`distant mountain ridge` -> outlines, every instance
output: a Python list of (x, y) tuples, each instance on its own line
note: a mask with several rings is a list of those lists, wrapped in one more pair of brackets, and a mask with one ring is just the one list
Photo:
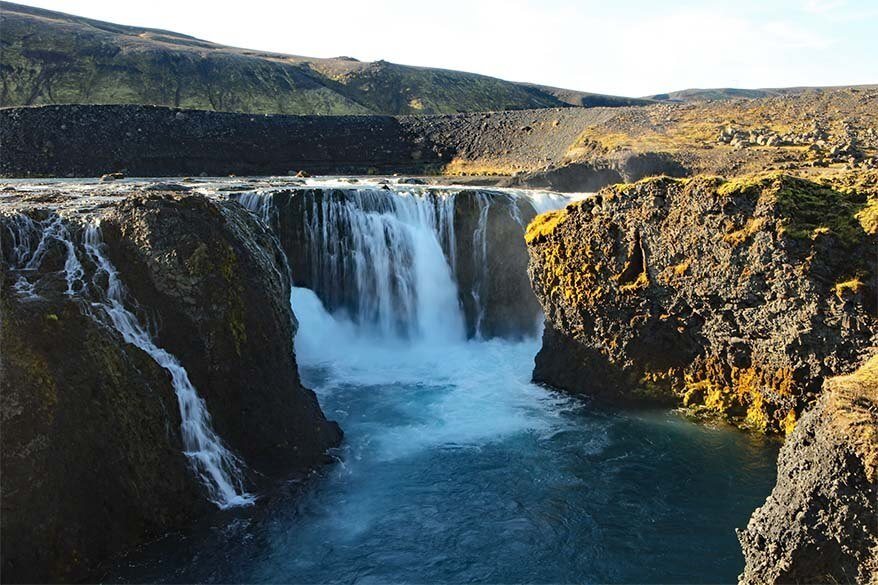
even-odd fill
[(187, 108), (264, 114), (435, 114), (475, 111), (529, 109), (576, 106), (624, 106), (650, 103), (643, 100), (516, 83), (477, 74), (393, 64), (385, 61), (364, 62), (348, 57), (322, 59), (249, 50), (220, 45), (175, 32), (119, 25), (0, 1), (0, 106), (82, 103), (105, 104), (148, 104)]
[(753, 89), (731, 88), (693, 88), (648, 96), (642, 99), (658, 101), (686, 102), (716, 100), (739, 99), (754, 99), (792, 95), (796, 95), (808, 92), (820, 92), (833, 89), (845, 89), (850, 88), (871, 89), (878, 86), (872, 84), (868, 85), (857, 85), (828, 87), (814, 87), (808, 86), (781, 88), (763, 88)]

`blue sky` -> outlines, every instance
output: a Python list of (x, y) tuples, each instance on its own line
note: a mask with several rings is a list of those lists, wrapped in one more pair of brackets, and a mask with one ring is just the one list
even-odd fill
[(444, 0), (426, 3), (414, 0), (356, 1), (210, 0), (31, 0), (27, 4), (125, 24), (163, 28), (230, 45), (318, 57), (346, 55), (365, 60), (385, 59), (393, 62), (470, 71), (508, 79), (604, 93), (637, 96), (693, 87), (766, 87), (878, 83), (878, 0), (711, 0), (691, 1), (627, 0)]

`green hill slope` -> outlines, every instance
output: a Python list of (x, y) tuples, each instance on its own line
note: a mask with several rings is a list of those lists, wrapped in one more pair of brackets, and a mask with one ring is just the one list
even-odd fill
[(0, 1), (0, 106), (82, 103), (103, 104), (145, 104), (252, 113), (315, 114), (426, 114), (589, 105), (629, 105), (646, 101), (521, 84), (470, 73), (399, 65), (383, 61), (363, 62), (350, 58), (320, 59), (247, 50), (220, 45), (173, 32), (118, 25)]

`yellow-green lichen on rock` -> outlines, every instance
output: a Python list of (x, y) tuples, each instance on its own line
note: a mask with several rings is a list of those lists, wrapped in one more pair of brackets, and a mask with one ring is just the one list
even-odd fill
[(866, 233), (870, 235), (874, 235), (878, 234), (878, 196), (870, 196), (867, 201), (866, 205), (854, 215)]
[[(578, 392), (606, 394), (624, 400), (643, 394), (636, 388), (669, 389), (678, 402), (697, 412), (718, 415), (757, 432), (789, 433), (818, 392), (822, 379), (858, 359), (876, 331), (876, 316), (869, 303), (875, 283), (874, 267), (864, 262), (873, 255), (876, 242), (861, 223), (871, 183), (803, 180), (780, 173), (764, 173), (727, 180), (720, 177), (656, 178), (607, 187), (592, 198), (600, 206), (568, 206), (561, 222), (551, 215), (530, 228), (531, 278), (552, 330), (536, 360), (534, 379)], [(558, 355), (571, 356), (564, 373)]]
[(529, 244), (539, 239), (545, 238), (553, 232), (555, 228), (563, 222), (567, 216), (567, 209), (546, 212), (538, 215), (531, 221), (527, 227), (525, 235), (525, 241)]

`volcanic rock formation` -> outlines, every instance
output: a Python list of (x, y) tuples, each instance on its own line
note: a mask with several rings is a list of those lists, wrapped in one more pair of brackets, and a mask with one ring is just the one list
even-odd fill
[(339, 427), (325, 419), (312, 392), (300, 384), (292, 343), (297, 324), (289, 305), (290, 280), (286, 262), (272, 235), (241, 206), (200, 196), (134, 195), (121, 199), (71, 199), (38, 196), (29, 201), (4, 199), (0, 214), (2, 245), (2, 311), (0, 321), (2, 404), (3, 581), (48, 581), (81, 579), (102, 560), (149, 537), (182, 525), (210, 508), (209, 499), (222, 506), (245, 502), (274, 479), (304, 473), (326, 460), (326, 450), (340, 442)]
[(547, 317), (543, 346), (537, 357), (534, 380), (576, 392), (595, 394), (614, 400), (663, 400), (726, 416), (742, 425), (764, 431), (791, 430), (804, 408), (813, 402), (825, 377), (851, 371), (876, 340), (875, 293), (875, 175), (860, 177), (857, 184), (826, 185), (775, 174), (730, 181), (713, 178), (676, 179), (662, 178), (606, 188), (593, 197), (557, 212), (541, 215), (528, 227), (531, 281)]
[(802, 419), (781, 450), (778, 462), (778, 482), (765, 504), (755, 511), (746, 529), (738, 531), (747, 564), (740, 580), (741, 584), (808, 583), (875, 583), (878, 578), (878, 355), (852, 374), (829, 379), (818, 402)]

